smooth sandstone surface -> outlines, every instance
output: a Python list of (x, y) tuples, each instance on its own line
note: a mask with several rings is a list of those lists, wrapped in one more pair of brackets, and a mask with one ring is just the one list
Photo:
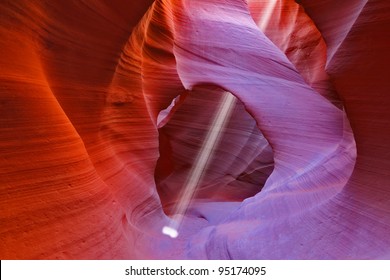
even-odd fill
[[(0, 259), (390, 259), (390, 139), (389, 57), (390, 7), (388, 1), (276, 0), (203, 0), (101, 1), (1, 1), (0, 6), (0, 211)], [(175, 205), (180, 199), (186, 182), (225, 90), (237, 97), (235, 108), (184, 219), (177, 240), (161, 234), (161, 228), (169, 223)]]

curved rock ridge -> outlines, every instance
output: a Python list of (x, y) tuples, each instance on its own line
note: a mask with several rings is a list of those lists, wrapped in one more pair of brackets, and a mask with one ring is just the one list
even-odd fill
[[(0, 4), (0, 50), (1, 79), (0, 86), (0, 258), (5, 259), (346, 259), (389, 258), (390, 241), (385, 237), (390, 233), (389, 178), (388, 136), (386, 128), (389, 124), (386, 71), (386, 41), (382, 35), (387, 32), (389, 16), (383, 1), (367, 1), (362, 5), (345, 1), (342, 11), (334, 12), (336, 1), (298, 1), (273, 1), (213, 0), (158, 0), (132, 4), (121, 0), (103, 1), (43, 1), (39, 3), (4, 1)], [(172, 207), (179, 199), (185, 180), (208, 130), (213, 113), (220, 104), (220, 94), (226, 91), (232, 93), (237, 99), (232, 118), (179, 229), (178, 239), (162, 235), (161, 230), (173, 218)], [(349, 9), (354, 12), (333, 25), (328, 23)], [(366, 44), (365, 37), (376, 43)]]
[[(174, 6), (174, 22), (181, 22), (174, 26), (176, 42), (174, 51), (179, 75), (184, 85), (189, 89), (201, 82), (215, 83), (233, 93), (241, 100), (257, 122), (259, 127), (273, 148), (275, 165), (274, 170), (261, 192), (253, 198), (243, 202), (238, 209), (220, 225), (209, 227), (196, 237), (198, 243), (202, 237), (208, 241), (192, 249), (190, 256), (198, 258), (242, 258), (261, 257), (282, 258), (285, 250), (272, 251), (277, 245), (286, 230), (298, 240), (303, 238), (302, 232), (304, 225), (285, 227), (292, 213), (296, 220), (304, 220), (307, 214), (312, 212), (340, 192), (347, 182), (352, 171), (355, 157), (354, 141), (345, 113), (311, 90), (280, 50), (275, 47), (258, 29), (251, 19), (244, 1), (229, 1), (216, 5), (207, 1), (198, 1)], [(302, 256), (306, 246), (300, 246), (301, 251), (293, 251), (290, 256)], [(222, 18), (218, 25), (213, 25), (216, 13)], [(268, 234), (271, 229), (278, 229), (279, 234)], [(245, 40), (237, 40), (245, 34)], [(253, 242), (255, 236), (260, 242)], [(237, 226), (244, 221), (245, 226)], [(226, 248), (225, 252), (216, 248)], [(223, 51), (224, 56), (217, 55)], [(204, 53), (205, 45), (208, 51)]]
[[(338, 93), (343, 100), (354, 134), (357, 147), (357, 159), (354, 171), (348, 183), (332, 207), (333, 211), (342, 213), (347, 222), (332, 229), (342, 246), (341, 251), (349, 247), (351, 259), (355, 256), (367, 258), (390, 258), (389, 241), (386, 237), (390, 232), (389, 178), (390, 180), (389, 133), (390, 118), (389, 111), (390, 101), (387, 95), (390, 84), (388, 78), (388, 65), (390, 58), (388, 51), (389, 41), (383, 34), (390, 33), (390, 4), (386, 1), (365, 1), (344, 3), (340, 9), (331, 9), (336, 1), (325, 1), (315, 4), (308, 1), (301, 1), (307, 12), (323, 35), (331, 50), (327, 60), (326, 69), (330, 76)], [(325, 18), (339, 18), (338, 24), (330, 24)]]
[(337, 106), (341, 108), (342, 104), (325, 70), (325, 65), (329, 51), (321, 33), (312, 20), (305, 12), (302, 6), (290, 0), (274, 0), (270, 1), (254, 0), (247, 0), (248, 4), (249, 10), (254, 20), (267, 37), (281, 50), (283, 51), (309, 85), (319, 93), (328, 99)]

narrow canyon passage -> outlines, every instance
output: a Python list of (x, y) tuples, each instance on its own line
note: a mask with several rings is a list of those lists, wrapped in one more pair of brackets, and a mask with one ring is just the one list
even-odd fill
[[(0, 231), (0, 259), (390, 259), (390, 170), (390, 116), (388, 39), (383, 35), (389, 33), (390, 4), (384, 0), (347, 1), (235, 0), (75, 1), (6, 1), (0, 2)], [(212, 125), (224, 99), (234, 103), (227, 121)], [(177, 239), (164, 235), (161, 230), (175, 219), (177, 213), (180, 217)], [(192, 191), (184, 195), (187, 183), (197, 173)], [(224, 131), (208, 142), (213, 127)], [(210, 143), (209, 154), (201, 151)]]

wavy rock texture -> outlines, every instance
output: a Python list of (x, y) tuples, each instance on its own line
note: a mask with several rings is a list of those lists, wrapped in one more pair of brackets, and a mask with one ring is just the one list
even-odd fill
[[(131, 259), (135, 258), (194, 259), (345, 259), (390, 258), (390, 200), (389, 109), (388, 52), (389, 4), (385, 1), (299, 1), (211, 0), (163, 0), (135, 2), (102, 1), (2, 1), (0, 5), (0, 132), (0, 258), (5, 259)], [(232, 117), (184, 220), (177, 240), (160, 234), (162, 227), (167, 224), (204, 139), (224, 91), (231, 92), (237, 99)]]
[[(314, 88), (317, 92), (329, 99), (333, 103), (341, 108), (340, 100), (337, 95), (325, 69), (327, 54), (327, 46), (320, 31), (317, 28), (315, 24), (305, 12), (303, 7), (293, 1), (285, 0), (259, 1), (261, 0), (249, 0), (248, 4), (251, 15), (259, 27), (269, 39), (283, 51), (309, 85)], [(331, 23), (331, 20), (326, 21)]]

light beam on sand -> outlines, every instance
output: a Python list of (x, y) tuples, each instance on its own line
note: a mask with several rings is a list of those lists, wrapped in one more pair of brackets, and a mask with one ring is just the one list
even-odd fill
[(179, 200), (174, 209), (173, 213), (174, 215), (168, 225), (163, 227), (162, 233), (171, 237), (172, 238), (176, 238), (179, 234), (179, 228), (193, 196), (199, 183), (201, 180), (217, 145), (228, 120), (229, 120), (235, 104), (235, 98), (230, 92), (224, 92), (220, 105), (215, 115), (204, 142), (199, 152), (185, 184)]

